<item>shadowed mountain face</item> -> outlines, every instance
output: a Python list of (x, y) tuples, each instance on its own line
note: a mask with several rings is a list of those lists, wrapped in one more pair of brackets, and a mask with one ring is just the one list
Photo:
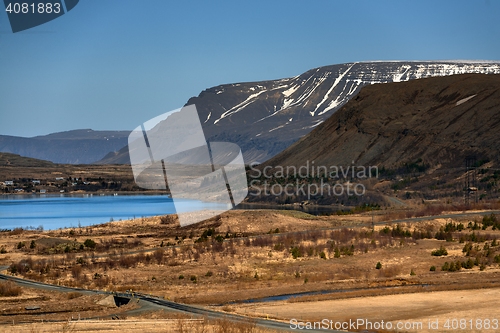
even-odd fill
[(0, 152), (5, 152), (38, 159), (51, 161), (55, 163), (80, 164), (92, 163), (101, 159), (109, 152), (118, 150), (127, 144), (127, 139), (130, 132), (126, 131), (95, 131), (88, 129), (56, 133), (30, 138), (0, 135)]
[(495, 165), (499, 163), (500, 139), (500, 75), (466, 74), (396, 83), (382, 84), (365, 87), (340, 110), (306, 136), (264, 164), (274, 166), (298, 166), (306, 165), (306, 161), (315, 161), (315, 165), (365, 165), (381, 165), (391, 168), (420, 159), (434, 167), (463, 168), (465, 156), (474, 155), (479, 159), (492, 161)]
[[(500, 74), (500, 63), (456, 62), (368, 62), (334, 65), (313, 69), (296, 77), (269, 81), (220, 85), (201, 92), (199, 96), (191, 98), (186, 105), (195, 104), (197, 108), (207, 140), (212, 141), (224, 141), (237, 143), (242, 149), (246, 164), (257, 161), (262, 162), (277, 154), (308, 133), (327, 119), (360, 91), (361, 87), (377, 83), (397, 82), (429, 77), (469, 73)], [(128, 151), (126, 147), (116, 153), (110, 153), (100, 163), (129, 163)]]

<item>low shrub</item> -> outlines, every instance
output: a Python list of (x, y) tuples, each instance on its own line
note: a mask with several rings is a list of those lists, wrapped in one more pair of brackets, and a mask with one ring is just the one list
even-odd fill
[(83, 294), (79, 292), (69, 292), (67, 295), (67, 297), (69, 300), (77, 298), (83, 296)]
[(440, 247), (440, 248), (431, 252), (431, 255), (434, 256), (446, 256), (448, 253), (445, 247), (443, 246)]
[(96, 246), (96, 242), (91, 239), (87, 239), (86, 241), (85, 239), (84, 246), (92, 249), (94, 249)]
[(22, 294), (22, 289), (14, 283), (10, 281), (5, 281), (7, 282), (0, 282), (0, 296), (12, 297), (13, 296), (18, 296)]

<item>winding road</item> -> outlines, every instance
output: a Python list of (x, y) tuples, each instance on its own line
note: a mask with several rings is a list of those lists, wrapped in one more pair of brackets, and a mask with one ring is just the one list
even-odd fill
[[(115, 295), (120, 297), (129, 298), (133, 297), (140, 300), (141, 306), (153, 309), (162, 309), (179, 312), (191, 315), (202, 316), (215, 320), (220, 319), (224, 319), (236, 322), (247, 322), (251, 321), (255, 322), (258, 327), (283, 331), (294, 332), (303, 332), (318, 333), (322, 332), (341, 333), (341, 331), (329, 330), (291, 329), (289, 323), (263, 319), (258, 319), (234, 314), (230, 314), (191, 305), (182, 304), (152, 296), (136, 293), (132, 294), (128, 293), (115, 293), (96, 290), (91, 290), (54, 285), (20, 278), (4, 274), (0, 274), (0, 280), (8, 280), (14, 282), (19, 285), (26, 287), (58, 292), (79, 292), (85, 294)], [(6, 270), (8, 266), (0, 266), (0, 272)]]

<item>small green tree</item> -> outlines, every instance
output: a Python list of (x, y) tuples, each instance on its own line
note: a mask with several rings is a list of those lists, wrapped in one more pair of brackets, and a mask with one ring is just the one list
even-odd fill
[(432, 272), (436, 271), (436, 267), (435, 266), (431, 266), (430, 269), (430, 271), (434, 271)]
[(432, 251), (431, 254), (433, 256), (446, 256), (448, 253), (445, 247), (441, 245), (439, 249)]
[(89, 248), (93, 249), (97, 246), (96, 245), (95, 241), (91, 240), (92, 239), (87, 239), (86, 241), (85, 239), (84, 246), (85, 246)]
[(449, 266), (448, 271), (453, 272), (457, 271), (456, 270), (456, 267), (454, 262), (450, 262)]
[(293, 247), (290, 251), (294, 259), (297, 259), (298, 257), (302, 257), (303, 255), (301, 250), (297, 247)]
[(442, 265), (441, 270), (444, 271), (449, 271), (449, 269), (450, 267), (448, 262), (446, 262)]
[(462, 264), (462, 267), (466, 269), (472, 269), (474, 266), (474, 260), (471, 259), (473, 258), (469, 258), (467, 261)]
[(35, 240), (32, 240), (30, 244), (30, 249), (34, 249), (36, 247)]
[(376, 267), (377, 271), (378, 270), (382, 268), (382, 264), (379, 262), (377, 262)]

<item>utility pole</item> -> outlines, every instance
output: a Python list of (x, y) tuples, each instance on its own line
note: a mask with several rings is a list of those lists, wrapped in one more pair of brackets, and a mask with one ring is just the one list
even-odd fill
[(477, 165), (475, 156), (467, 156), (465, 160), (465, 205), (468, 206), (472, 203), (477, 203), (477, 197), (476, 174), (476, 167)]

